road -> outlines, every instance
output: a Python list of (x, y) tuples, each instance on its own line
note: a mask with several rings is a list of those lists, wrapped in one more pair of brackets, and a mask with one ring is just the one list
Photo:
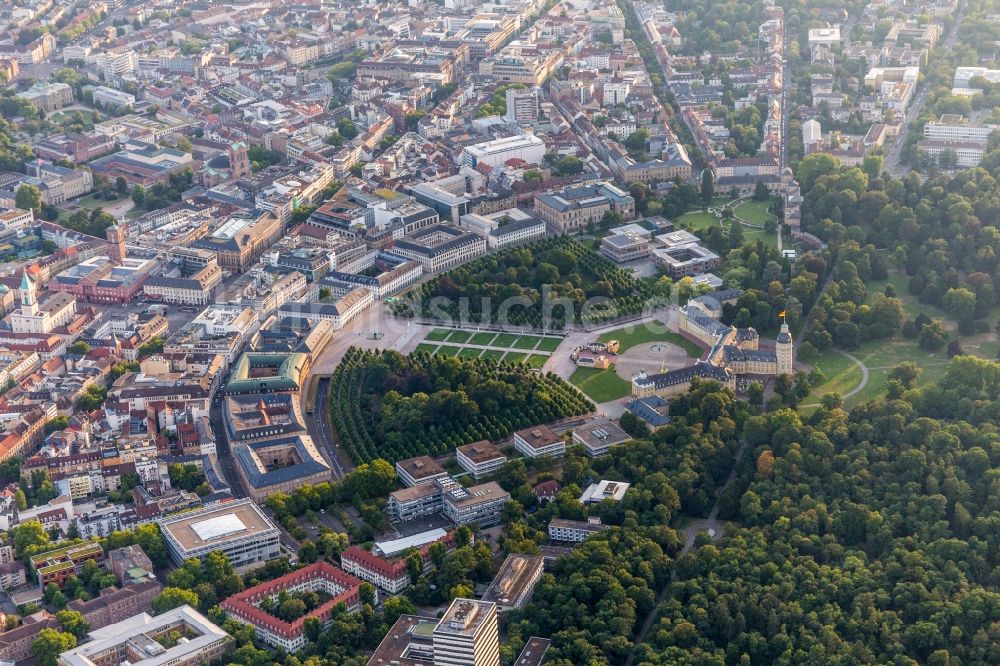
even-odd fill
[[(907, 135), (911, 126), (920, 115), (927, 100), (928, 85), (924, 85), (919, 94), (907, 110), (902, 126), (902, 130), (886, 156), (884, 168), (890, 175), (897, 178), (903, 176), (909, 169), (904, 169), (901, 160), (902, 149), (907, 142)], [(955, 20), (944, 41), (938, 44), (935, 48), (947, 52), (953, 47), (966, 12), (967, 4), (962, 4)]]
[(335, 478), (339, 480), (343, 479), (347, 471), (346, 466), (339, 458), (337, 454), (337, 444), (332, 432), (329, 420), (325, 418), (330, 384), (330, 378), (320, 376), (317, 380), (314, 408), (311, 413), (305, 412), (304, 418), (311, 437), (317, 444), (318, 449), (330, 465)]

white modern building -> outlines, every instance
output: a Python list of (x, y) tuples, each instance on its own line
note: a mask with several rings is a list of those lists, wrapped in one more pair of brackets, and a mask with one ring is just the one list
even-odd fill
[(280, 556), (280, 532), (262, 510), (250, 498), (221, 504), (212, 505), (199, 510), (163, 518), (157, 521), (167, 545), (168, 553), (175, 564), (179, 565), (189, 558), (203, 559), (211, 552), (221, 552), (227, 556), (234, 567), (261, 564)]
[(433, 663), (437, 666), (499, 666), (499, 655), (498, 611), (496, 604), (469, 599), (455, 598), (433, 631)]
[[(90, 632), (88, 641), (59, 655), (57, 666), (109, 666), (123, 664), (134, 666), (195, 666), (220, 660), (230, 639), (230, 635), (192, 607), (184, 605), (153, 617), (144, 613)], [(170, 647), (166, 647), (166, 637), (172, 632), (178, 632), (182, 637)]]
[(471, 473), (476, 480), (493, 475), (503, 468), (507, 460), (506, 456), (493, 444), (484, 440), (456, 448), (456, 459), (459, 466)]
[(531, 458), (554, 457), (561, 457), (565, 455), (566, 446), (564, 439), (545, 426), (541, 425), (515, 432), (513, 439), (516, 450)]
[(602, 524), (599, 518), (591, 518), (586, 521), (579, 521), (560, 519), (553, 519), (548, 526), (548, 533), (550, 540), (568, 543), (581, 543), (591, 535), (610, 528), (610, 525)]
[(468, 146), (463, 149), (462, 158), (464, 164), (475, 167), (483, 163), (495, 169), (505, 164), (508, 160), (517, 159), (529, 164), (540, 164), (543, 160), (545, 152), (545, 144), (543, 140), (533, 135), (517, 135), (510, 137), (502, 138)]

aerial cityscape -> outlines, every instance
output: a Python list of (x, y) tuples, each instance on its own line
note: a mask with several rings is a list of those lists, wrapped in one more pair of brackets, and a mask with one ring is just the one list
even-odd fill
[(6, 0), (0, 4), (0, 666), (754, 666), (771, 665), (1000, 666), (1000, 0), (301, 0)]

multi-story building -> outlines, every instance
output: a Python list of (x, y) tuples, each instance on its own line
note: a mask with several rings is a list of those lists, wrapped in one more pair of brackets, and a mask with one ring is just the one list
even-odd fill
[(584, 426), (573, 431), (573, 441), (584, 446), (590, 457), (598, 457), (607, 454), (612, 448), (632, 439), (627, 433), (617, 425), (609, 421), (602, 423)]
[(196, 240), (190, 247), (216, 252), (219, 266), (223, 269), (242, 273), (282, 236), (283, 225), (280, 219), (272, 213), (266, 212), (257, 216), (233, 216), (208, 235)]
[(443, 478), (448, 476), (444, 468), (431, 457), (426, 455), (408, 459), (397, 461), (395, 467), (397, 476), (402, 483), (408, 487), (431, 483), (436, 479)]
[(126, 111), (130, 110), (135, 106), (136, 100), (134, 95), (103, 86), (98, 86), (92, 92), (94, 104), (101, 107)]
[(505, 94), (506, 108), (505, 118), (509, 123), (526, 124), (538, 120), (539, 114), (539, 94), (536, 88), (526, 89), (508, 89)]
[(425, 273), (430, 274), (441, 272), (461, 265), (486, 253), (486, 241), (481, 237), (458, 228), (442, 224), (436, 224), (416, 231), (398, 240), (393, 248), (392, 253), (411, 259), (421, 264)]
[(342, 569), (390, 594), (399, 594), (412, 583), (407, 562), (410, 552), (419, 555), (422, 561), (422, 571), (427, 573), (433, 566), (430, 554), (433, 544), (441, 544), (450, 549), (454, 544), (454, 532), (445, 533), (441, 530), (435, 530), (431, 536), (442, 535), (428, 543), (421, 534), (416, 536), (419, 541), (412, 538), (403, 541), (408, 547), (401, 551), (405, 556), (384, 557), (355, 545), (347, 548), (340, 556)]
[(90, 542), (66, 547), (40, 553), (30, 557), (31, 568), (36, 572), (40, 588), (44, 589), (48, 584), (54, 584), (61, 588), (69, 577), (80, 573), (84, 562), (89, 561), (100, 563), (104, 561), (105, 553), (100, 544)]
[[(88, 641), (59, 655), (57, 666), (108, 666), (127, 663), (136, 666), (156, 666), (163, 663), (172, 666), (194, 666), (219, 660), (231, 638), (227, 633), (190, 606), (184, 605), (153, 617), (144, 612), (119, 622), (90, 631)], [(164, 645), (170, 632), (178, 632), (184, 639), (174, 642), (169, 648)]]
[(565, 456), (566, 444), (563, 438), (544, 425), (534, 427), (521, 430), (514, 433), (513, 440), (515, 449), (523, 454), (532, 458), (552, 458)]
[[(319, 561), (273, 580), (264, 582), (236, 594), (223, 601), (220, 606), (230, 618), (253, 626), (259, 639), (273, 646), (292, 652), (302, 648), (306, 644), (305, 621), (316, 618), (325, 628), (331, 624), (335, 609), (342, 604), (352, 613), (361, 608), (360, 589), (363, 581), (324, 561)], [(295, 620), (288, 622), (272, 615), (259, 607), (262, 600), (272, 598), (283, 592), (289, 593), (306, 591), (323, 592), (329, 597), (323, 604)]]
[(30, 104), (37, 110), (44, 113), (48, 113), (73, 103), (73, 88), (67, 84), (56, 82), (52, 83), (37, 83), (25, 91), (18, 93), (17, 96)]
[(420, 42), (398, 41), (396, 45), (379, 54), (362, 61), (358, 66), (357, 75), (359, 79), (387, 80), (392, 82), (423, 81), (444, 85), (451, 83), (469, 58), (469, 50), (467, 44), (455, 43), (446, 47), (442, 45), (427, 45)]
[(490, 527), (499, 524), (503, 507), (510, 499), (510, 495), (495, 482), (490, 482), (465, 488), (453, 481), (445, 485), (439, 479), (434, 485), (442, 484), (442, 514), (458, 525), (477, 525), (482, 528)]
[(79, 612), (93, 631), (125, 620), (139, 614), (152, 612), (152, 601), (164, 588), (151, 574), (148, 579), (119, 588), (106, 588), (95, 598), (87, 601), (75, 600), (70, 602), (66, 609)]
[(147, 298), (165, 302), (187, 305), (207, 305), (212, 302), (213, 295), (222, 280), (222, 274), (217, 255), (211, 251), (196, 248), (172, 247), (167, 251), (164, 263), (143, 283), (143, 292)]
[(124, 178), (130, 187), (141, 185), (146, 188), (158, 183), (165, 185), (169, 184), (170, 176), (178, 173), (187, 168), (194, 170), (200, 169), (200, 162), (194, 159), (191, 154), (153, 144), (134, 142), (127, 145), (124, 150), (93, 161), (89, 165), (94, 172), (104, 175), (113, 182), (119, 177)]
[(609, 183), (568, 187), (557, 192), (535, 196), (535, 215), (546, 222), (553, 233), (565, 233), (583, 228), (591, 224), (598, 224), (607, 213), (619, 213), (625, 221), (635, 216), (635, 201), (628, 193)]
[(458, 447), (456, 451), (456, 459), (459, 466), (471, 473), (476, 480), (493, 475), (503, 468), (507, 460), (506, 456), (493, 444), (485, 440)]
[(435, 666), (499, 666), (498, 610), (495, 603), (467, 599), (455, 598), (433, 631), (433, 659)]
[(163, 534), (171, 560), (178, 565), (191, 558), (203, 559), (211, 552), (225, 553), (235, 567), (264, 563), (280, 556), (280, 532), (263, 512), (251, 499), (244, 499), (160, 519), (158, 523)]
[(279, 309), (279, 314), (284, 317), (298, 317), (312, 322), (329, 321), (335, 330), (339, 330), (374, 304), (374, 292), (361, 286), (348, 291), (333, 303), (319, 302), (304, 302), (294, 301), (283, 304)]
[(496, 603), (500, 613), (524, 607), (530, 600), (535, 586), (540, 579), (544, 568), (544, 558), (540, 556), (525, 555), (512, 553), (508, 555), (497, 574), (483, 596), (481, 601)]
[(548, 533), (550, 540), (569, 543), (582, 543), (588, 536), (609, 529), (611, 525), (602, 524), (599, 518), (591, 518), (586, 521), (580, 521), (560, 519), (553, 519), (548, 526)]
[(466, 146), (462, 152), (462, 163), (476, 168), (481, 163), (497, 169), (509, 160), (514, 159), (521, 160), (527, 164), (540, 164), (545, 156), (545, 142), (536, 136), (530, 135), (517, 135)]
[(442, 497), (441, 488), (435, 483), (418, 485), (389, 493), (387, 505), (387, 512), (392, 522), (404, 522), (424, 516), (440, 513), (442, 506)]
[(330, 468), (308, 435), (301, 434), (292, 436), (248, 442), (235, 447), (236, 469), (253, 499), (260, 501), (277, 492), (292, 493), (297, 487), (331, 481), (332, 477)]
[(625, 263), (645, 258), (651, 253), (649, 240), (631, 233), (609, 235), (601, 240), (600, 254), (611, 261), (618, 263)]

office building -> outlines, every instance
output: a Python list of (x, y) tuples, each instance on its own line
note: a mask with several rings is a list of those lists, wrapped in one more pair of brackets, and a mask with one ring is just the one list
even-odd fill
[(433, 653), (435, 666), (499, 666), (499, 653), (498, 613), (496, 604), (468, 599), (455, 598), (433, 631)]
[[(153, 617), (144, 613), (90, 632), (88, 641), (59, 655), (57, 666), (196, 666), (217, 661), (221, 658), (231, 636), (190, 606), (184, 605)], [(168, 642), (173, 644), (167, 648), (167, 636), (173, 632), (179, 633), (182, 639)]]
[(535, 587), (542, 575), (544, 567), (544, 558), (540, 556), (525, 555), (512, 553), (508, 555), (494, 579), (483, 596), (481, 601), (496, 603), (500, 613), (524, 607), (530, 600)]
[(533, 135), (516, 135), (468, 146), (463, 149), (462, 156), (463, 164), (475, 167), (482, 164), (495, 168), (501, 167), (509, 160), (514, 159), (519, 160), (526, 164), (540, 164), (543, 160), (545, 153), (545, 142)]
[(534, 427), (514, 432), (513, 442), (516, 450), (532, 458), (553, 457), (561, 457), (565, 455), (565, 442), (563, 438), (544, 425)]
[(588, 486), (579, 499), (582, 504), (598, 504), (606, 500), (621, 501), (631, 484), (624, 482), (606, 480), (602, 480)]
[(437, 224), (416, 231), (396, 241), (393, 253), (420, 263), (426, 274), (438, 273), (461, 265), (486, 253), (487, 244), (484, 238), (458, 228), (442, 224)]
[(600, 255), (615, 263), (621, 264), (642, 259), (651, 255), (649, 240), (631, 233), (609, 235), (601, 240), (600, 249)]
[(43, 590), (50, 584), (54, 584), (61, 589), (71, 576), (79, 575), (85, 561), (93, 561), (99, 564), (104, 561), (105, 553), (99, 543), (87, 542), (81, 544), (59, 548), (32, 555), (29, 559), (32, 569), (36, 572), (39, 585)]
[(411, 487), (432, 482), (436, 479), (446, 477), (447, 473), (444, 468), (428, 455), (397, 461), (395, 467), (397, 476), (404, 485)]
[(526, 124), (538, 120), (539, 112), (538, 90), (534, 88), (526, 89), (507, 89), (505, 94), (506, 107), (505, 120), (511, 123)]
[(298, 487), (332, 481), (332, 472), (309, 435), (298, 434), (292, 436), (260, 440), (235, 446), (234, 455), (237, 470), (245, 486), (254, 500), (261, 501), (278, 492), (291, 493)]
[(557, 542), (574, 543), (582, 543), (585, 539), (593, 534), (609, 529), (610, 525), (602, 524), (599, 518), (591, 518), (586, 521), (580, 521), (560, 519), (553, 519), (548, 526), (548, 534), (550, 539)]
[(260, 564), (279, 557), (279, 531), (259, 507), (251, 499), (242, 499), (160, 519), (158, 523), (163, 534), (171, 560), (178, 565), (191, 558), (203, 559), (211, 552), (223, 552), (235, 567)]
[(367, 666), (434, 666), (433, 634), (439, 620), (434, 618), (411, 615), (401, 615), (386, 634), (367, 663)]
[(471, 473), (476, 480), (495, 474), (502, 469), (507, 460), (506, 456), (493, 444), (485, 440), (458, 447), (456, 451), (456, 459), (459, 466)]
[(597, 424), (587, 425), (573, 431), (573, 442), (584, 446), (589, 456), (595, 458), (607, 454), (612, 448), (632, 439), (627, 433), (617, 425), (609, 421)]
[[(477, 525), (481, 528), (491, 527), (500, 523), (503, 507), (510, 499), (510, 495), (495, 482), (490, 482), (465, 488), (449, 478), (450, 483), (442, 486), (442, 513), (454, 523), (458, 525)], [(441, 479), (434, 483), (441, 484)]]

